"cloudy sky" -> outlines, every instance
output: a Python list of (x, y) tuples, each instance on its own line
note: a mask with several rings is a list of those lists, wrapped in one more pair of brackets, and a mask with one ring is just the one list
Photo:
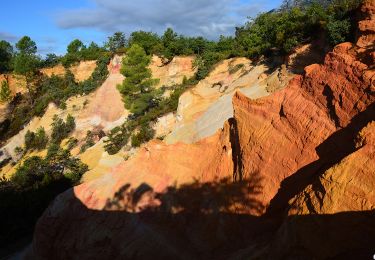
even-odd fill
[(52, 52), (63, 54), (68, 43), (77, 37), (86, 43), (94, 41), (100, 44), (104, 42), (108, 36), (117, 31), (123, 31), (128, 36), (132, 31), (139, 30), (151, 31), (161, 34), (167, 27), (171, 27), (179, 33), (191, 36), (203, 36), (214, 40), (221, 35), (229, 35), (233, 34), (235, 26), (243, 25), (249, 16), (254, 16), (260, 12), (270, 10), (279, 6), (282, 0), (131, 0), (66, 0), (62, 1), (46, 0), (31, 1), (27, 0), (6, 0), (2, 5), (3, 12), (0, 17), (0, 40), (6, 40), (13, 43), (23, 35), (28, 35), (37, 42), (39, 54), (44, 54)]

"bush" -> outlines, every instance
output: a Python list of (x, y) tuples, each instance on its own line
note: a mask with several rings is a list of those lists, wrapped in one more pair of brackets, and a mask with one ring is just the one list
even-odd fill
[(150, 140), (154, 137), (154, 130), (150, 127), (146, 125), (142, 125), (138, 133), (132, 135), (131, 139), (131, 143), (133, 147), (139, 147), (141, 144), (146, 142)]
[(348, 36), (350, 32), (350, 23), (348, 19), (342, 20), (336, 20), (332, 19), (328, 22), (327, 27), (329, 41), (333, 46), (345, 41), (346, 41)]
[(47, 54), (45, 59), (41, 61), (41, 67), (53, 67), (57, 65), (58, 65), (61, 60), (61, 58), (55, 54), (52, 53), (48, 53), (50, 54)]
[(29, 129), (25, 135), (25, 149), (28, 150), (34, 150), (34, 149), (38, 150), (42, 150), (46, 148), (48, 141), (49, 140), (44, 128), (43, 127), (39, 127), (36, 133), (32, 132)]
[(68, 139), (67, 143), (67, 147), (66, 149), (70, 151), (72, 149), (76, 146), (77, 146), (78, 142), (78, 139), (72, 137)]
[(230, 66), (228, 72), (230, 73), (228, 74), (233, 74), (235, 73), (244, 67), (244, 64), (238, 64), (234, 66)]
[(75, 119), (69, 114), (66, 119), (66, 123), (60, 118), (56, 115), (53, 117), (53, 121), (51, 125), (52, 127), (51, 141), (56, 144), (60, 144), (62, 140), (69, 136), (69, 135), (75, 128)]
[(84, 152), (89, 148), (95, 145), (93, 133), (91, 131), (87, 131), (87, 133), (85, 139), (85, 143), (81, 146), (80, 151), (82, 153)]
[(0, 102), (4, 102), (12, 100), (11, 99), (11, 91), (9, 87), (9, 85), (7, 81), (3, 81), (1, 82), (0, 93)]
[(104, 141), (105, 143), (105, 150), (111, 155), (118, 153), (123, 146), (125, 146), (128, 141), (130, 135), (129, 134), (127, 130), (124, 126), (120, 126), (115, 128), (111, 130), (109, 134), (107, 135), (108, 139)]
[(9, 72), (12, 70), (12, 61), (14, 53), (12, 45), (8, 42), (4, 40), (1, 40), (0, 43), (0, 73), (4, 73)]

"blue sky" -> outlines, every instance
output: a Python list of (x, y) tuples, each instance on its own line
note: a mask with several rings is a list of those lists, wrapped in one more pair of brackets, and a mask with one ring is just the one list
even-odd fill
[(43, 54), (54, 52), (60, 54), (64, 53), (69, 42), (77, 37), (87, 44), (92, 41), (102, 44), (108, 36), (117, 31), (123, 31), (128, 36), (133, 30), (140, 30), (153, 31), (161, 34), (167, 27), (171, 27), (179, 33), (192, 36), (201, 35), (214, 40), (220, 35), (231, 35), (234, 31), (234, 27), (243, 24), (248, 16), (253, 16), (262, 11), (266, 11), (278, 7), (283, 0), (167, 0), (66, 0), (61, 1), (45, 0), (38, 0), (34, 1), (26, 0), (19, 1), (15, 0), (11, 1), (5, 0), (2, 4), (2, 13), (0, 17), (0, 39), (15, 42), (24, 35), (30, 36), (38, 44), (38, 53)]

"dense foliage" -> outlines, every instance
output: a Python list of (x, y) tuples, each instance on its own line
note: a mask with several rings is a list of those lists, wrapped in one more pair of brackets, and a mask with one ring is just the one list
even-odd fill
[(88, 47), (87, 47), (78, 39), (74, 39), (67, 47), (67, 54), (60, 59), (64, 67), (68, 68), (72, 65), (80, 61), (85, 60), (96, 60), (105, 55), (106, 50), (102, 47), (93, 42), (92, 41)]
[(62, 140), (63, 140), (68, 137), (70, 133), (74, 130), (76, 125), (74, 117), (69, 114), (68, 115), (65, 122), (60, 118), (56, 115), (54, 115), (52, 125), (51, 141), (55, 144), (60, 144)]
[(126, 44), (126, 39), (124, 33), (120, 32), (115, 32), (113, 35), (113, 36), (108, 37), (108, 41), (105, 43), (104, 47), (108, 50), (113, 53), (117, 52), (121, 52), (121, 50), (125, 50)]
[(8, 42), (4, 40), (1, 40), (0, 43), (0, 73), (4, 73), (9, 72), (12, 70), (12, 65), (13, 49), (12, 45)]
[(158, 82), (152, 78), (151, 71), (148, 67), (151, 59), (139, 45), (133, 44), (128, 51), (126, 56), (124, 57), (121, 69), (121, 73), (125, 76), (125, 78), (122, 84), (118, 86), (119, 91), (123, 96), (124, 103), (126, 108), (131, 112), (136, 115), (141, 115), (145, 113), (152, 105), (154, 97), (154, 90), (153, 85)]
[(349, 20), (355, 17), (350, 13), (357, 8), (361, 1), (357, 0), (341, 0), (327, 1), (323, 0), (309, 1), (284, 1), (283, 8), (258, 15), (255, 19), (251, 19), (245, 26), (236, 29), (236, 41), (238, 42), (239, 54), (248, 56), (252, 58), (261, 55), (268, 54), (273, 48), (283, 53), (288, 53), (299, 44), (305, 41), (309, 41), (315, 38), (328, 35), (329, 44), (333, 45), (350, 39), (351, 24), (355, 21)]
[(28, 130), (25, 135), (25, 149), (28, 150), (41, 150), (45, 149), (48, 143), (49, 139), (43, 127), (39, 127), (35, 133)]
[(53, 67), (58, 65), (61, 61), (61, 57), (53, 53), (50, 53), (46, 55), (45, 59), (42, 60), (41, 63), (40, 67), (44, 67), (42, 68), (49, 67)]

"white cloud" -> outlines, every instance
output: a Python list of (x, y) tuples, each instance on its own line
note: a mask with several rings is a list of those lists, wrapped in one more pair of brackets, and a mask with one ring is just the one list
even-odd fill
[(112, 33), (116, 31), (122, 31), (128, 33), (137, 30), (153, 31), (160, 34), (168, 27), (172, 27), (177, 32), (187, 35), (195, 36), (200, 35), (210, 38), (215, 38), (222, 34), (227, 35), (234, 32), (234, 27), (242, 24), (246, 21), (246, 17), (256, 15), (262, 8), (264, 1), (258, 0), (249, 1), (245, 3), (238, 0), (139, 0), (135, 1), (123, 0), (92, 0), (96, 3), (96, 8), (84, 9), (67, 10), (58, 14), (57, 19), (57, 23), (59, 27), (68, 29), (73, 28), (93, 28), (108, 33)]
[(12, 42), (12, 43), (17, 41), (19, 38), (19, 37), (10, 33), (4, 32), (0, 32), (0, 40), (6, 40), (4, 41)]

